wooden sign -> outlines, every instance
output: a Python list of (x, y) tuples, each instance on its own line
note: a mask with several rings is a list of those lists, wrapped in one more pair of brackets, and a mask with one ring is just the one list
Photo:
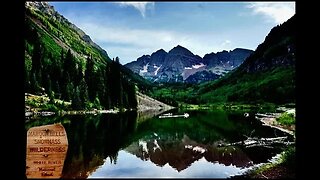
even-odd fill
[(27, 132), (27, 139), (26, 174), (27, 178), (60, 178), (62, 173), (65, 158), (67, 153), (68, 145), (67, 135), (65, 130), (62, 124), (55, 124), (51, 125), (47, 125), (35, 127), (30, 128)]

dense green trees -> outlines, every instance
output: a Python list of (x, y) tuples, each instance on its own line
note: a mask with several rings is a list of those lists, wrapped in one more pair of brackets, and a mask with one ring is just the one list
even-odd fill
[(105, 64), (99, 63), (92, 56), (88, 56), (85, 63), (85, 69), (82, 69), (81, 63), (77, 59), (72, 53), (70, 49), (66, 52), (62, 49), (61, 50), (60, 58), (54, 58), (51, 53), (46, 51), (45, 47), (41, 41), (41, 37), (37, 36), (33, 38), (36, 41), (27, 41), (28, 46), (32, 46), (32, 54), (31, 58), (32, 66), (31, 70), (28, 70), (27, 65), (25, 68), (26, 92), (37, 94), (47, 94), (54, 103), (53, 98), (59, 98), (63, 100), (72, 102), (72, 108), (78, 110), (92, 108), (102, 108), (106, 109), (113, 108), (135, 108), (137, 107), (135, 83), (129, 81), (125, 75), (121, 71), (121, 65), (118, 57), (111, 61)]
[(203, 104), (222, 103), (228, 102), (257, 103), (269, 102), (278, 104), (291, 103), (295, 102), (296, 75), (295, 71), (296, 51), (296, 33), (295, 29), (296, 23), (296, 16), (294, 16), (281, 25), (274, 27), (267, 36), (264, 42), (260, 44), (254, 52), (237, 68), (231, 72), (220, 78), (211, 82), (193, 85), (181, 84), (162, 85), (154, 88), (149, 94), (152, 97), (169, 104), (174, 105), (173, 103)]
[(97, 46), (85, 41), (83, 37), (82, 31), (80, 31), (64, 18), (55, 18), (35, 9), (26, 8), (26, 14), (24, 30), (25, 42), (25, 92), (40, 95), (46, 94), (50, 99), (50, 103), (55, 103), (54, 99), (59, 99), (72, 102), (71, 109), (84, 109), (101, 108), (105, 109), (116, 108), (137, 108), (137, 102), (135, 92), (136, 88), (135, 86), (136, 82), (145, 82), (139, 77), (133, 76), (133, 73), (129, 71), (122, 66), (118, 57), (113, 61), (108, 57), (107, 53)]

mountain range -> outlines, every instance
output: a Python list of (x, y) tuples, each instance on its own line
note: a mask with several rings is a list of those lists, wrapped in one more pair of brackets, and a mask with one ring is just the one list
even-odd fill
[(296, 80), (295, 76), (296, 58), (296, 14), (285, 22), (273, 27), (262, 43), (258, 45), (254, 52), (246, 58), (244, 62), (231, 72), (216, 80), (191, 86), (183, 84), (178, 84), (174, 86), (164, 85), (155, 90), (152, 94), (154, 98), (174, 104), (178, 104), (182, 102), (189, 104), (208, 104), (218, 102), (231, 102), (252, 103), (257, 104), (268, 102), (279, 104), (290, 103), (295, 103), (295, 94)]
[[(41, 94), (45, 93), (60, 99), (68, 101), (72, 99), (86, 102), (87, 106), (92, 107), (90, 103), (99, 104), (101, 99), (105, 107), (112, 107), (124, 104), (130, 106), (135, 106), (134, 96), (136, 89), (153, 97), (162, 100), (200, 104), (204, 103), (234, 101), (249, 101), (290, 102), (294, 101), (295, 73), (295, 30), (296, 16), (292, 17), (286, 22), (273, 28), (262, 43), (254, 51), (246, 49), (237, 48), (233, 50), (207, 54), (202, 57), (179, 45), (167, 52), (161, 49), (149, 55), (144, 55), (134, 61), (123, 66), (119, 62), (119, 58), (111, 59), (106, 51), (93, 42), (88, 35), (54, 10), (47, 2), (26, 2), (25, 31), (25, 88), (27, 93)], [(162, 89), (151, 82), (184, 82), (198, 84), (195, 86), (178, 88), (166, 86)], [(131, 99), (132, 105), (127, 101)], [(174, 93), (179, 91), (179, 96)]]
[[(230, 148), (222, 147), (218, 147), (215, 145), (204, 145), (195, 141), (191, 139), (185, 134), (181, 139), (174, 137), (170, 137), (170, 139), (161, 139), (157, 138), (151, 139), (141, 139), (137, 142), (134, 142), (124, 149), (127, 152), (137, 157), (144, 161), (150, 161), (157, 166), (163, 167), (167, 164), (174, 169), (179, 172), (184, 170), (190, 167), (194, 163), (202, 159), (213, 164), (218, 163), (228, 166), (232, 165), (240, 168), (248, 166), (252, 164), (251, 158), (242, 151)], [(176, 146), (172, 146), (173, 143)]]
[(216, 53), (211, 53), (207, 54), (202, 58), (198, 55), (193, 54), (191, 51), (184, 47), (178, 45), (167, 52), (162, 49), (158, 50), (150, 55), (144, 55), (140, 57), (135, 61), (129, 63), (124, 66), (141, 76), (153, 82), (176, 82), (199, 83), (207, 81), (214, 80), (222, 76), (237, 67), (253, 52), (252, 50), (237, 48), (231, 51), (224, 51)]
[[(281, 104), (295, 102), (296, 27), (296, 15), (286, 22), (273, 28), (262, 43), (254, 51), (237, 48), (233, 50), (207, 54), (203, 57), (194, 54), (187, 49), (179, 45), (167, 52), (161, 49), (149, 55), (145, 55), (122, 67), (117, 57), (113, 60), (109, 57), (108, 53), (91, 40), (88, 35), (54, 10), (47, 2), (26, 2), (26, 10), (24, 35), (25, 55), (24, 64), (25, 92), (40, 95), (48, 95), (52, 104), (46, 104), (42, 102), (45, 98), (41, 99), (41, 104), (34, 101), (26, 102), (25, 105), (35, 106), (37, 110), (53, 111), (59, 108), (68, 109), (104, 109), (121, 108), (132, 109), (146, 106), (151, 109), (155, 102), (153, 98), (168, 104), (177, 102), (176, 107), (188, 104), (208, 105), (216, 103), (251, 103), (259, 106), (264, 103), (269, 102)], [(133, 116), (123, 117), (120, 112), (121, 120), (112, 115), (108, 116), (114, 118), (107, 121), (99, 120), (97, 125), (91, 123), (95, 121), (86, 121), (90, 128), (83, 127), (80, 123), (75, 125), (81, 129), (70, 134), (76, 146), (70, 146), (72, 154), (76, 154), (75, 158), (70, 158), (65, 165), (70, 166), (71, 171), (67, 178), (81, 177), (87, 179), (88, 172), (103, 164), (106, 157), (116, 159), (118, 150), (123, 149), (128, 152), (143, 160), (149, 160), (158, 166), (163, 166), (167, 164), (178, 171), (182, 171), (190, 166), (194, 162), (203, 158), (209, 162), (215, 163), (223, 159), (219, 158), (224, 155), (225, 148), (205, 146), (187, 139), (174, 139), (168, 143), (155, 138), (146, 139), (142, 141), (131, 144), (124, 149), (124, 143), (121, 134), (131, 137), (139, 124), (132, 120)], [(248, 164), (250, 159), (239, 152), (222, 163), (226, 165), (241, 166)], [(189, 82), (195, 84), (184, 84), (177, 86), (173, 84), (162, 85), (153, 84), (146, 79), (156, 82)], [(99, 138), (93, 141), (87, 138), (83, 141), (79, 138), (84, 134), (94, 133)], [(90, 148), (95, 148), (99, 150), (100, 154), (91, 153)], [(120, 136), (108, 136), (114, 129)], [(84, 156), (88, 166), (81, 164)], [(163, 108), (164, 104), (156, 101), (159, 107)], [(127, 127), (120, 131), (115, 127)], [(108, 123), (107, 129), (100, 125)], [(152, 97), (148, 97), (138, 92), (143, 92)], [(172, 143), (177, 143), (178, 147), (172, 147)], [(130, 123), (135, 123), (132, 129)], [(60, 103), (62, 99), (66, 103)], [(99, 146), (105, 142), (105, 146)], [(232, 119), (232, 115), (228, 119)]]

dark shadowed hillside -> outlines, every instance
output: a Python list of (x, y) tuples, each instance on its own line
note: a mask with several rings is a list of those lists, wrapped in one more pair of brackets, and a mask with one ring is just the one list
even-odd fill
[(264, 42), (260, 44), (252, 54), (232, 73), (219, 80), (201, 86), (198, 92), (201, 97), (201, 101), (205, 102), (226, 101), (243, 101), (247, 102), (262, 101), (280, 103), (294, 102), (295, 96), (295, 72), (296, 50), (295, 42), (296, 40), (296, 26), (296, 16), (294, 16), (286, 22), (278, 26), (274, 27), (266, 37)]
[[(219, 79), (192, 86), (188, 85), (178, 84), (175, 86), (164, 86), (155, 90), (152, 95), (159, 99), (170, 99), (170, 101), (198, 104), (203, 104), (221, 102), (244, 102), (248, 103), (261, 102), (286, 103), (295, 102), (295, 73), (296, 51), (296, 36), (295, 32), (296, 28), (296, 17), (294, 16), (286, 22), (273, 28), (262, 43), (255, 50), (240, 66)], [(227, 55), (227, 52), (221, 52), (216, 54), (207, 54), (204, 59), (213, 66), (217, 64), (228, 65), (223, 63), (228, 61), (218, 61), (214, 59), (221, 57), (232, 59), (231, 54)], [(196, 81), (198, 81), (197, 77), (189, 76)], [(198, 72), (197, 74), (204, 77), (204, 74)], [(237, 49), (231, 52), (235, 53), (240, 50)], [(234, 61), (229, 61), (233, 63)]]

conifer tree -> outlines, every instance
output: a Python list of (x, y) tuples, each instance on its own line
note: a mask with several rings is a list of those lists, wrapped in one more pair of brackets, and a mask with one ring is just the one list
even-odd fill
[(89, 101), (88, 92), (88, 88), (86, 83), (84, 79), (82, 79), (79, 86), (80, 96), (81, 104), (83, 105), (80, 107), (85, 108), (86, 101), (87, 102)]
[(80, 97), (80, 91), (78, 86), (77, 85), (73, 92), (72, 99), (71, 107), (76, 110), (79, 110), (84, 108), (82, 105), (82, 103)]
[(92, 103), (94, 101), (96, 93), (94, 89), (94, 63), (92, 57), (88, 57), (86, 63), (85, 77), (85, 81), (88, 87), (88, 91), (89, 99)]

